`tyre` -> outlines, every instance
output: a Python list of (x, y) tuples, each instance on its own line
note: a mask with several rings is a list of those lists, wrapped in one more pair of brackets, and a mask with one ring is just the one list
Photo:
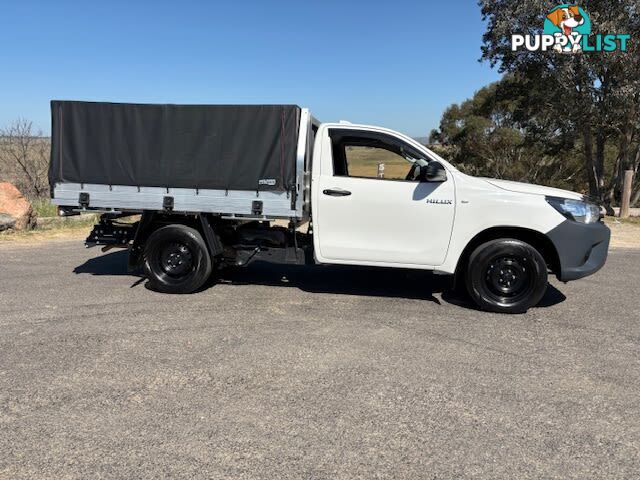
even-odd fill
[(476, 304), (483, 310), (504, 313), (524, 313), (529, 308), (535, 305), (542, 299), (547, 287), (547, 268), (545, 260), (539, 252), (530, 245), (522, 241), (513, 239), (499, 239), (484, 243), (476, 248), (470, 256), (465, 276), (467, 291)]
[(152, 233), (147, 240), (144, 251), (144, 269), (150, 288), (160, 292), (181, 294), (194, 292), (204, 284), (210, 276), (212, 271), (212, 261), (205, 243), (200, 233), (196, 229), (183, 225), (177, 224), (162, 227)]

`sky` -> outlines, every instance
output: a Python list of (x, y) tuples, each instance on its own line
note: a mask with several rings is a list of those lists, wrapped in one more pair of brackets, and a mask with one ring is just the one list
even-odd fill
[(476, 90), (500, 77), (487, 63), (478, 63), (484, 27), (476, 0), (356, 1), (343, 0), (253, 1), (126, 1), (76, 2), (58, 1), (0, 0), (0, 128), (20, 117), (33, 121), (34, 127), (47, 135), (50, 131), (49, 101), (53, 99), (151, 103), (221, 104), (296, 104), (309, 108), (320, 121), (345, 120), (388, 127), (413, 136), (425, 136), (437, 126), (445, 107), (471, 97)]

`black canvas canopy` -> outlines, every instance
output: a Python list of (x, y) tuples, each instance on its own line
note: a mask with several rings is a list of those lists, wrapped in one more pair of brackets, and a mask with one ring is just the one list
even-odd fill
[(70, 101), (52, 101), (52, 149), (49, 177), (52, 187), (58, 182), (117, 185), (211, 189), (284, 191), (294, 188), (296, 151), (300, 114), (300, 107), (292, 105), (164, 105), (105, 103)]

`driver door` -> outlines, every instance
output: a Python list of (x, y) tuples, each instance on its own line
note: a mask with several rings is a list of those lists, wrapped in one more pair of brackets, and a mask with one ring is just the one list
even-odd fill
[(401, 139), (385, 132), (340, 127), (328, 129), (328, 138), (324, 138), (321, 156), (322, 166), (319, 177), (314, 179), (314, 224), (316, 257), (321, 263), (335, 263), (383, 265), (415, 265), (436, 266), (443, 263), (447, 252), (452, 229), (455, 205), (455, 188), (450, 174), (444, 182), (425, 182), (415, 178), (419, 169), (416, 165), (423, 167), (430, 161), (426, 155)]

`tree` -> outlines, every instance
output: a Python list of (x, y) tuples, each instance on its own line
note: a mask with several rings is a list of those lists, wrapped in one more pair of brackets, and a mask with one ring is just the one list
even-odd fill
[(48, 176), (47, 176), (50, 153), (50, 140), (41, 136), (41, 132), (33, 134), (32, 122), (22, 119), (14, 121), (9, 127), (0, 130), (0, 165), (4, 167), (2, 175), (8, 180), (12, 180), (23, 193), (32, 198), (45, 197), (49, 191)]
[(578, 149), (575, 140), (550, 116), (546, 116), (544, 112), (533, 112), (530, 103), (536, 92), (530, 87), (513, 76), (507, 75), (500, 81), (480, 89), (472, 98), (458, 105), (454, 104), (444, 112), (439, 129), (431, 133), (430, 141), (448, 150), (445, 154), (462, 170), (471, 174), (544, 184), (580, 190), (585, 188), (579, 162), (576, 158)]
[[(637, 0), (586, 0), (579, 3), (589, 14), (595, 29), (605, 33), (629, 33), (632, 39), (627, 51), (582, 53), (573, 55), (547, 52), (512, 51), (510, 42), (512, 33), (539, 34), (550, 4), (542, 0), (480, 0), (480, 5), (487, 29), (483, 37), (482, 57), (502, 72), (512, 74), (524, 84), (531, 86), (539, 93), (542, 89), (534, 87), (543, 85), (544, 96), (532, 95), (531, 106), (537, 111), (551, 115), (568, 130), (581, 138), (583, 166), (591, 195), (607, 203), (611, 202), (619, 189), (621, 172), (628, 167), (638, 169), (637, 162), (640, 157), (638, 114), (640, 110), (640, 53), (637, 40), (640, 35), (640, 9)], [(608, 143), (615, 143), (619, 155), (609, 176), (605, 167)]]

